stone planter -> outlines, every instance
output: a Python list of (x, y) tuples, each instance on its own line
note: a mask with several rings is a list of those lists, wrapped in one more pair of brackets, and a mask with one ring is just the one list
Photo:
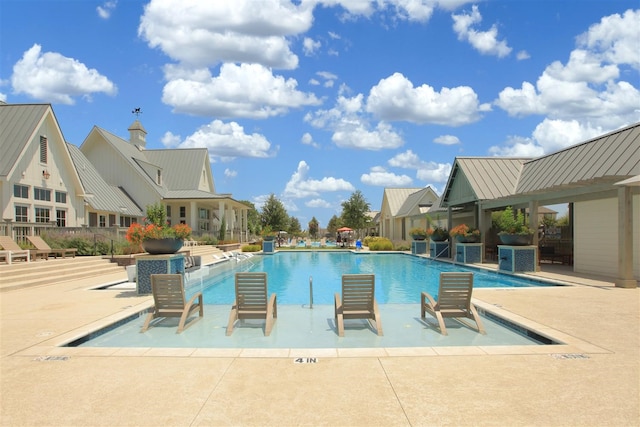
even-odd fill
[(412, 235), (412, 239), (416, 241), (422, 241), (426, 240), (426, 236), (422, 235)]
[(504, 245), (515, 246), (525, 246), (529, 245), (531, 241), (532, 235), (528, 234), (498, 234), (501, 241)]
[(142, 245), (143, 249), (148, 253), (153, 255), (164, 254), (171, 254), (175, 253), (181, 249), (183, 244), (183, 240), (174, 238), (166, 238), (162, 239), (151, 239), (143, 240)]
[(263, 240), (266, 241), (274, 241), (276, 236), (263, 236)]

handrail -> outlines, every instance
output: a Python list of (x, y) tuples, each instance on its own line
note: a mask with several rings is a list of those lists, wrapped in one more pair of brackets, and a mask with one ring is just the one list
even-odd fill
[(313, 307), (313, 280), (311, 275), (309, 278), (309, 291), (310, 295), (309, 300), (309, 306), (311, 310)]

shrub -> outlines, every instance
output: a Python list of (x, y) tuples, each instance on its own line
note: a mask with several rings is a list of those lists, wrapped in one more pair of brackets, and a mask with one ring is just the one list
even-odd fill
[(241, 247), (242, 252), (258, 252), (261, 250), (261, 246), (259, 245), (245, 245)]
[(370, 251), (384, 251), (393, 250), (393, 246), (392, 242), (388, 239), (383, 237), (375, 237), (370, 239), (368, 246)]

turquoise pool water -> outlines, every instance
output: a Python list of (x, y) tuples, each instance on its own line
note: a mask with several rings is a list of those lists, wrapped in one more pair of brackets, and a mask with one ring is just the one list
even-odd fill
[(236, 262), (232, 261), (209, 267), (209, 276), (194, 281), (190, 285), (189, 292), (203, 291), (205, 304), (232, 304), (234, 297), (234, 274), (238, 271), (267, 271), (269, 293), (276, 293), (279, 304), (292, 304), (296, 305), (309, 304), (310, 298), (310, 278), (313, 280), (313, 304), (333, 304), (333, 294), (341, 291), (341, 278), (343, 274), (360, 273), (376, 274), (376, 299), (381, 304), (404, 304), (419, 303), (421, 292), (425, 291), (437, 296), (440, 271), (474, 271), (474, 288), (519, 287), (545, 286), (545, 282), (538, 282), (507, 275), (432, 260), (405, 254), (398, 254), (310, 251), (308, 252), (279, 252), (272, 255), (256, 256)]
[[(405, 254), (380, 254), (318, 251), (314, 252), (280, 252), (273, 255), (256, 256), (240, 261), (232, 260), (204, 267), (188, 276), (187, 293), (189, 297), (195, 292), (202, 291), (205, 302), (204, 317), (182, 333), (176, 335), (177, 319), (165, 319), (154, 322), (148, 332), (140, 333), (145, 314), (134, 315), (115, 324), (82, 337), (67, 345), (86, 347), (200, 348), (291, 348), (295, 349), (324, 348), (424, 347), (441, 346), (490, 346), (551, 344), (535, 332), (526, 330), (488, 313), (481, 314), (487, 334), (482, 335), (454, 319), (446, 319), (449, 336), (441, 335), (434, 318), (420, 319), (419, 292), (437, 293), (440, 271), (470, 270), (463, 266), (457, 266)], [(278, 317), (270, 336), (265, 337), (263, 332), (264, 320), (239, 322), (231, 337), (225, 334), (230, 308), (234, 298), (234, 275), (236, 271), (267, 271), (269, 292), (277, 295)], [(359, 319), (345, 320), (345, 337), (339, 337), (335, 328), (333, 294), (341, 291), (341, 275), (347, 273), (373, 273), (376, 277), (376, 298), (380, 305), (384, 336), (378, 336), (366, 320)], [(496, 273), (473, 269), (475, 281), (474, 287), (518, 287), (545, 286), (544, 282), (530, 281)], [(313, 278), (313, 309), (309, 304), (309, 277)]]

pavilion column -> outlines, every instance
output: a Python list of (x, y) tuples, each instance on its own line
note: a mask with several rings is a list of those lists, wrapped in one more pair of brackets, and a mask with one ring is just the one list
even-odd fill
[[(533, 231), (533, 236), (532, 243), (537, 249), (539, 245), (539, 235), (538, 231), (539, 227), (538, 214), (539, 202), (535, 200), (531, 200), (529, 203), (529, 210), (530, 214), (529, 219), (529, 226)], [(535, 267), (536, 271), (540, 271), (540, 264), (538, 259)], [(539, 258), (539, 254), (535, 256)]]
[(199, 230), (198, 216), (197, 205), (195, 201), (191, 201), (189, 207), (189, 224), (192, 228), (194, 230)]
[(622, 186), (618, 191), (618, 277), (615, 281), (615, 286), (623, 288), (637, 288), (637, 282), (633, 276), (633, 202), (631, 187), (627, 186)]

